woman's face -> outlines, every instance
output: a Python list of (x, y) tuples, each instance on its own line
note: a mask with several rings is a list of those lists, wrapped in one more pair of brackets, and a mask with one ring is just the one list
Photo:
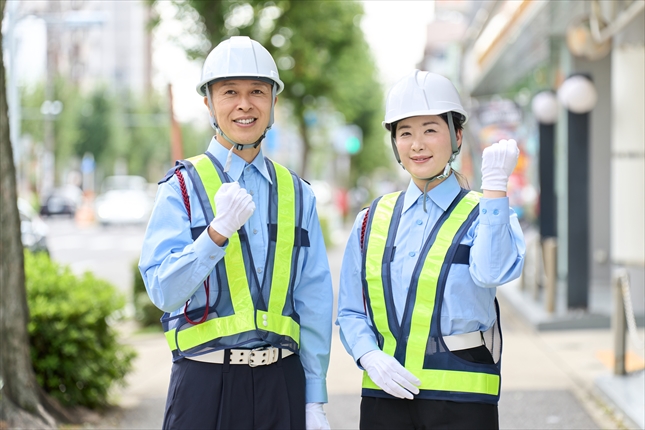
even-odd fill
[[(432, 115), (425, 115), (406, 118), (398, 122), (395, 134), (396, 144), (403, 167), (409, 172), (421, 190), (425, 186), (425, 179), (441, 174), (452, 154), (449, 128), (447, 124), (440, 116)], [(457, 144), (461, 146), (462, 130), (457, 130)]]

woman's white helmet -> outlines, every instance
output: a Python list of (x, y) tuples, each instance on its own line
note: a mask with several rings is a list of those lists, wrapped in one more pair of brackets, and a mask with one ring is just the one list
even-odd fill
[(207, 95), (206, 89), (208, 84), (221, 79), (244, 78), (257, 78), (263, 80), (269, 80), (277, 85), (276, 95), (283, 91), (284, 85), (280, 79), (276, 64), (272, 56), (260, 43), (245, 36), (233, 36), (217, 45), (208, 55), (203, 65), (201, 79), (196, 88), (198, 93), (203, 96)]
[(396, 83), (389, 92), (386, 102), (386, 111), (383, 125), (389, 132), (392, 123), (408, 117), (427, 115), (437, 115), (448, 112), (457, 112), (464, 116), (464, 124), (467, 120), (468, 116), (461, 103), (458, 92), (450, 80), (441, 75), (425, 71), (415, 70)]

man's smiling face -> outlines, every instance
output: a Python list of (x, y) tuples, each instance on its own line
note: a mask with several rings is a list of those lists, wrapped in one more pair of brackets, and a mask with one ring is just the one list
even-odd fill
[(216, 121), (223, 133), (235, 142), (243, 144), (254, 143), (261, 137), (269, 123), (272, 105), (272, 89), (271, 85), (263, 81), (247, 79), (231, 79), (216, 82), (210, 86), (212, 100)]

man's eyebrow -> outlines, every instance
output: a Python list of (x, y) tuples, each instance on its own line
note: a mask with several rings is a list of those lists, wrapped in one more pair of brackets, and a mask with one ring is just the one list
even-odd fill
[[(224, 80), (226, 81), (222, 81), (222, 86), (236, 86), (240, 84), (231, 80)], [(251, 84), (255, 86), (258, 86), (271, 85), (265, 82), (252, 80), (251, 83)]]
[(426, 126), (432, 124), (438, 124), (436, 125), (440, 124), (436, 121), (432, 120), (433, 121), (429, 121), (422, 124), (424, 126)]

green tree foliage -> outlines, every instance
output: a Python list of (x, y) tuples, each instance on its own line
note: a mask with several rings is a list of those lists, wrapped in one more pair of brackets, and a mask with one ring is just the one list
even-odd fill
[[(85, 94), (64, 79), (56, 79), (54, 99), (62, 101), (63, 107), (61, 113), (52, 119), (54, 131), (54, 149), (58, 179), (63, 180), (63, 173), (72, 169), (80, 169), (80, 161), (85, 153), (93, 154), (99, 174), (98, 180), (113, 173), (116, 159), (126, 161), (129, 173), (143, 176), (152, 181), (158, 180), (175, 163), (170, 158), (170, 119), (167, 95), (153, 92), (138, 96), (128, 93), (117, 96), (105, 87), (98, 87)], [(22, 135), (28, 135), (33, 143), (30, 158), (35, 160), (43, 147), (45, 122), (47, 118), (41, 114), (40, 108), (45, 99), (44, 85), (39, 85), (24, 90), (22, 96)], [(194, 129), (184, 124), (182, 131), (186, 156), (204, 152), (212, 130)], [(32, 169), (30, 181), (35, 182), (36, 172)]]
[[(356, 123), (363, 131), (363, 151), (351, 162), (355, 168), (354, 177), (367, 174), (377, 166), (388, 166), (383, 143), (383, 132), (379, 128), (382, 115), (383, 99), (381, 86), (377, 80), (375, 66), (360, 26), (363, 9), (361, 3), (354, 1), (304, 1), (228, 0), (213, 2), (197, 0), (176, 0), (177, 18), (193, 23), (185, 27), (193, 37), (185, 37), (184, 48), (190, 57), (202, 58), (222, 40), (234, 35), (248, 35), (263, 44), (275, 58), (286, 88), (280, 97), (291, 105), (294, 122), (298, 127), (304, 145), (301, 175), (306, 172), (310, 152), (313, 148), (310, 129), (307, 119), (328, 101), (344, 116), (346, 123)], [(329, 152), (333, 146), (329, 141), (325, 151)]]
[(75, 153), (75, 145), (79, 137), (79, 117), (82, 113), (85, 105), (85, 98), (78, 89), (67, 80), (57, 77), (54, 84), (53, 99), (62, 102), (62, 111), (58, 115), (48, 118), (43, 115), (40, 110), (42, 105), (46, 98), (44, 83), (33, 87), (24, 89), (21, 98), (21, 102), (23, 114), (21, 128), (22, 134), (30, 136), (33, 144), (31, 158), (35, 160), (39, 151), (38, 146), (42, 149), (44, 139), (45, 121), (49, 120), (53, 122), (54, 143), (53, 147), (57, 171), (64, 170)]
[(26, 288), (30, 314), (29, 329), (32, 359), (39, 386), (66, 405), (80, 405), (92, 408), (107, 406), (110, 387), (116, 383), (123, 383), (126, 375), (131, 369), (135, 353), (132, 349), (119, 344), (117, 331), (107, 322), (116, 312), (123, 308), (125, 301), (112, 285), (87, 273), (81, 277), (75, 276), (68, 267), (63, 267), (50, 260), (46, 254), (33, 254), (25, 252)]
[(112, 100), (105, 88), (98, 88), (91, 93), (82, 108), (81, 115), (77, 117), (78, 135), (74, 143), (74, 154), (81, 158), (85, 153), (89, 153), (93, 154), (96, 161), (100, 163), (103, 159), (103, 155), (109, 147), (113, 128), (110, 122), (113, 109), (111, 104)]

